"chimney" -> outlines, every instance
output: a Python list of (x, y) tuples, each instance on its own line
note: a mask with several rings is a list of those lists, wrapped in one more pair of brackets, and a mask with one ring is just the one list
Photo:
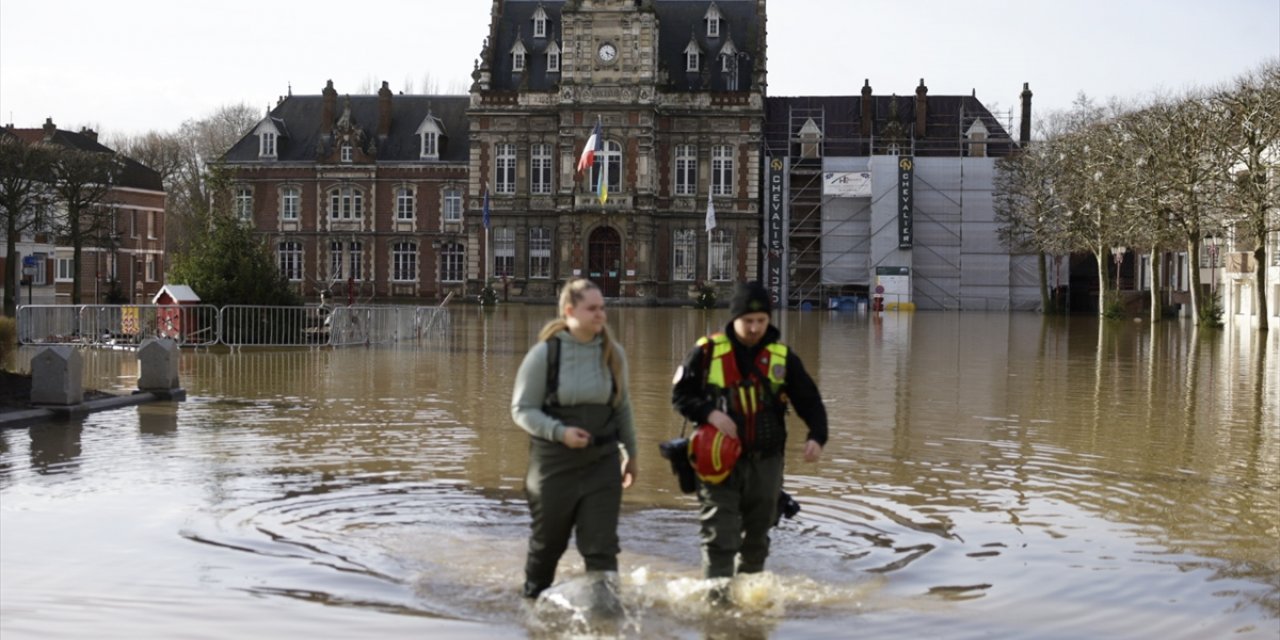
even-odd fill
[(927, 88), (922, 77), (920, 83), (916, 90), (915, 105), (915, 117), (914, 138), (921, 139), (925, 138), (926, 132), (927, 108)]
[(378, 107), (379, 109), (377, 135), (380, 137), (385, 137), (389, 135), (391, 124), (391, 108), (392, 94), (387, 81), (383, 81), (381, 87), (378, 92)]
[(98, 135), (97, 132), (92, 129), (85, 127), (83, 127), (79, 133), (94, 142), (97, 142)]
[(53, 122), (51, 117), (48, 117), (42, 128), (43, 130), (43, 139), (46, 141), (50, 141), (57, 131), (57, 127)]
[(323, 91), (321, 122), (321, 135), (328, 135), (332, 133), (333, 127), (335, 121), (336, 99), (337, 94), (334, 88), (332, 80), (328, 80), (326, 86)]
[(861, 91), (860, 114), (860, 134), (862, 138), (869, 139), (872, 134), (872, 124), (873, 120), (872, 107), (872, 89), (869, 84), (869, 79), (864, 79), (864, 86)]
[(1024, 83), (1023, 91), (1020, 95), (1021, 99), (1021, 113), (1020, 134), (1019, 138), (1021, 145), (1025, 146), (1030, 143), (1031, 133), (1031, 105), (1032, 93), (1029, 88), (1029, 83)]

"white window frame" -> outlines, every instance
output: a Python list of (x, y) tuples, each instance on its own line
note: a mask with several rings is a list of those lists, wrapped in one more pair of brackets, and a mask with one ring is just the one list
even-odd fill
[(74, 259), (70, 256), (65, 257), (57, 256), (55, 264), (55, 282), (74, 282)]
[(732, 145), (714, 145), (712, 149), (711, 174), (711, 196), (731, 196), (733, 192), (734, 162), (733, 157), (734, 149)]
[(396, 220), (399, 222), (409, 222), (414, 220), (416, 212), (416, 196), (413, 189), (408, 186), (401, 186), (396, 189)]
[(277, 157), (277, 134), (273, 131), (263, 131), (260, 135), (260, 157), (269, 158), (273, 158)]
[(353, 147), (349, 144), (343, 144), (340, 149), (340, 161), (344, 163), (349, 163), (353, 162)]
[(693, 229), (675, 229), (672, 234), (671, 277), (673, 281), (689, 282), (697, 280), (697, 232)]
[(495, 277), (505, 277), (512, 278), (515, 274), (514, 268), (515, 264), (515, 229), (511, 227), (493, 227), (493, 239), (494, 243), (493, 256), (494, 263), (492, 272)]
[(495, 148), (495, 193), (504, 194), (514, 194), (516, 190), (516, 170), (517, 156), (516, 145), (511, 143), (496, 143)]
[(330, 280), (341, 280), (345, 279), (345, 273), (344, 269), (345, 261), (345, 242), (338, 240), (334, 240), (329, 243), (330, 256), (328, 276)]
[(392, 264), (392, 271), (391, 278), (393, 282), (416, 282), (418, 278), (417, 269), (417, 244), (406, 241), (394, 243), (391, 250)]
[(234, 199), (234, 209), (237, 219), (244, 221), (251, 221), (253, 218), (253, 191), (251, 187), (245, 186), (241, 186), (236, 188)]
[(421, 134), (421, 144), (420, 157), (424, 159), (438, 159), (439, 155), (438, 140), (438, 132), (424, 131)]
[(724, 282), (733, 280), (733, 235), (731, 230), (723, 228), (715, 228), (709, 236), (708, 265), (709, 279), (713, 281)]
[(300, 203), (301, 191), (299, 187), (289, 186), (281, 188), (281, 218), (284, 220), (298, 220), (300, 215)]
[(608, 191), (611, 196), (622, 191), (622, 144), (607, 139), (602, 145), (602, 150), (595, 154), (595, 158), (591, 169), (589, 189), (594, 192), (599, 179), (599, 173), (602, 169), (604, 163), (608, 163)]
[(447, 282), (451, 283), (462, 282), (465, 278), (465, 247), (460, 243), (445, 243), (441, 248), (440, 258), (441, 262), (441, 269), (440, 274), (441, 282)]
[(551, 262), (552, 244), (551, 229), (547, 227), (529, 227), (529, 265), (528, 277), (532, 279), (549, 279), (551, 275)]
[(546, 55), (547, 65), (547, 71), (553, 73), (561, 71), (560, 66), (561, 56), (558, 50), (548, 51)]
[(330, 206), (329, 219), (337, 221), (363, 220), (363, 193), (359, 188), (349, 185), (342, 185), (332, 188), (329, 193), (330, 197)]
[(153, 211), (147, 211), (147, 239), (156, 239), (156, 228), (157, 212)]
[(444, 191), (443, 222), (460, 222), (463, 216), (462, 195), (461, 189), (454, 187), (447, 187)]
[(347, 252), (347, 269), (345, 276), (356, 281), (363, 281), (363, 244), (358, 241), (353, 241), (348, 243)]
[(282, 241), (277, 244), (278, 267), (282, 275), (291, 282), (297, 282), (303, 280), (303, 254), (302, 243), (297, 241)]
[(157, 256), (153, 254), (147, 254), (145, 257), (145, 280), (148, 282), (157, 282), (157, 277), (158, 273), (157, 266)]
[(697, 178), (698, 162), (696, 145), (680, 144), (675, 147), (675, 160), (674, 193), (678, 196), (692, 196), (697, 194)]
[(695, 43), (691, 42), (684, 52), (686, 59), (686, 72), (696, 72), (700, 70), (700, 62), (701, 52)]
[(551, 194), (553, 189), (552, 178), (553, 158), (552, 145), (545, 143), (536, 143), (531, 146), (530, 194)]

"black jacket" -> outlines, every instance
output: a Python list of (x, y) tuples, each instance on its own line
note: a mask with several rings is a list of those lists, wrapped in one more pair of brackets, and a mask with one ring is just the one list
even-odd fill
[[(706, 356), (702, 347), (696, 345), (687, 355), (675, 379), (672, 395), (673, 406), (685, 418), (696, 424), (705, 423), (708, 415), (716, 408), (714, 395), (706, 384)], [(825, 407), (815, 383), (805, 370), (800, 359), (792, 349), (788, 349), (785, 380), (782, 389), (797, 413), (809, 428), (807, 440), (813, 440), (825, 446), (828, 438), (828, 425)], [(767, 345), (778, 341), (781, 333), (771, 325), (759, 343), (753, 347), (746, 347), (739, 342), (731, 323), (724, 330), (729, 339), (740, 371), (749, 371), (756, 356)]]

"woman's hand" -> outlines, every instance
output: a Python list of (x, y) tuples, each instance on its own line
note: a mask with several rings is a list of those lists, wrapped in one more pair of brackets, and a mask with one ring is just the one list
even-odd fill
[(590, 433), (583, 429), (576, 427), (569, 426), (565, 428), (562, 438), (563, 444), (572, 449), (579, 449), (587, 447), (590, 443), (591, 437)]
[(634, 459), (627, 458), (622, 468), (622, 486), (625, 490), (634, 484), (637, 473), (637, 467)]

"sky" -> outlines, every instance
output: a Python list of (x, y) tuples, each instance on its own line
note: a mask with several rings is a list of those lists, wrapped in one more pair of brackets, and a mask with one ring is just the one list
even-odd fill
[[(365, 0), (356, 3), (321, 0), (0, 0), (0, 122), (33, 129), (50, 117), (62, 129), (96, 128), (103, 137), (175, 131), (185, 120), (204, 118), (223, 106), (244, 103), (265, 110), (284, 94), (318, 94), (331, 78), (339, 94), (373, 92), (385, 79), (396, 92), (465, 93), (488, 28), (491, 0)], [(768, 4), (768, 95), (857, 95), (867, 79), (877, 95), (911, 95), (922, 78), (932, 95), (975, 95), (989, 107), (1002, 112), (1017, 108), (1023, 83), (1030, 83), (1036, 116), (1067, 108), (1080, 93), (1099, 99), (1136, 100), (1220, 84), (1280, 56), (1280, 0), (771, 0)]]

